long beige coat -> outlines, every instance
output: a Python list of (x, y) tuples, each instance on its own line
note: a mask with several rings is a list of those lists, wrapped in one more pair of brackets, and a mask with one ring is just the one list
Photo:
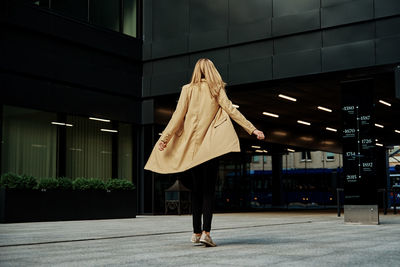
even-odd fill
[[(194, 86), (187, 85), (183, 86), (176, 109), (158, 141), (157, 141), (147, 162), (144, 169), (159, 173), (173, 173), (182, 172), (211, 159), (230, 152), (240, 152), (240, 147), (239, 140), (230, 118), (234, 120), (241, 126), (251, 135), (256, 128), (253, 124), (246, 119), (236, 108), (232, 106), (232, 102), (228, 99), (225, 90), (221, 90), (217, 98), (212, 97), (209, 87), (206, 81), (202, 78), (202, 82)], [(168, 143), (164, 150), (160, 151), (158, 147), (161, 140)]]

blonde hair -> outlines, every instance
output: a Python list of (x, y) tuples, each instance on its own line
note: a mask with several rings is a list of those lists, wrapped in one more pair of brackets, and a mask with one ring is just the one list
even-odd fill
[(211, 60), (210, 60), (206, 58), (202, 58), (197, 61), (197, 62), (194, 68), (191, 81), (190, 86), (200, 83), (202, 78), (204, 78), (208, 84), (210, 89), (210, 91), (213, 97), (219, 96), (219, 92), (222, 88), (224, 90), (226, 83), (223, 81), (221, 76)]

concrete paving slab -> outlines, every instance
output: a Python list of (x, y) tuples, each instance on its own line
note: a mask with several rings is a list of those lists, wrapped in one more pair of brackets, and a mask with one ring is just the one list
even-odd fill
[(213, 224), (212, 236), (218, 246), (214, 248), (207, 248), (190, 244), (191, 228), (191, 216), (139, 216), (135, 219), (53, 222), (6, 224), (0, 225), (0, 266), (215, 266), (369, 266), (398, 266), (400, 259), (400, 215), (381, 215), (381, 225), (366, 225), (345, 224), (342, 217), (338, 218), (334, 213), (308, 212), (264, 212), (256, 213), (215, 214)]

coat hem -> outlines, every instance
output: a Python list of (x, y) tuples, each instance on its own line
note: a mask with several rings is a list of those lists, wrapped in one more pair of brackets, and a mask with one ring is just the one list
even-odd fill
[(239, 152), (242, 150), (238, 149), (240, 150), (234, 150), (217, 154), (214, 156), (206, 160), (195, 163), (197, 164), (186, 168), (182, 170), (175, 171), (169, 172), (158, 171), (144, 167), (144, 169), (150, 171), (160, 174), (171, 174), (180, 173), (184, 172), (188, 170), (205, 162), (210, 160), (221, 156), (230, 153), (235, 152)]

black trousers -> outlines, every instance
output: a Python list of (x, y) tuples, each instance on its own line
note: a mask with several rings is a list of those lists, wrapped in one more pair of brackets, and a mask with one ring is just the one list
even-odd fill
[[(189, 171), (191, 171), (192, 181), (192, 207), (193, 229), (193, 233), (201, 233), (203, 229), (203, 231), (209, 232), (211, 230), (211, 226), (215, 194), (215, 190), (216, 182), (218, 174), (218, 158), (215, 158), (194, 167)], [(201, 227), (201, 218), (203, 214), (203, 227)]]

